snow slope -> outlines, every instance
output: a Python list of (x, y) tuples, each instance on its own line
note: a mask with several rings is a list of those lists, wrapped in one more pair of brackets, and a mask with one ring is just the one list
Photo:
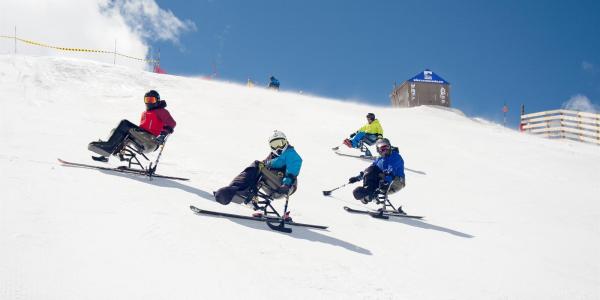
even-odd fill
[[(351, 299), (600, 299), (600, 147), (570, 142), (545, 140), (465, 117), (458, 111), (428, 107), (397, 109), (370, 106), (212, 81), (148, 73), (117, 66), (77, 60), (0, 55), (0, 299), (211, 299), (218, 298)], [(289, 203), (296, 221), (328, 225), (329, 231), (295, 228), (291, 235), (270, 231), (265, 224), (193, 215), (188, 205), (249, 215), (251, 211), (240, 205), (223, 206), (213, 201), (212, 191), (226, 184), (253, 160), (264, 158), (269, 151), (266, 140), (274, 128), (285, 132), (304, 160), (299, 189)], [(381, 121), (386, 134), (400, 150), (407, 164), (407, 187), (391, 198), (408, 212), (427, 216), (423, 221), (401, 219), (385, 221), (344, 212), (342, 206), (362, 207), (352, 199), (350, 186), (334, 192), (332, 197), (324, 197), (320, 191), (338, 186), (367, 166), (368, 162), (334, 155), (330, 149), (363, 123), (366, 112), (374, 112)], [(159, 173), (191, 178), (188, 183), (59, 166), (56, 158), (91, 163), (87, 142), (105, 137), (121, 118), (137, 122), (143, 109), (142, 94), (150, 88), (159, 90), (179, 124), (163, 152)]]

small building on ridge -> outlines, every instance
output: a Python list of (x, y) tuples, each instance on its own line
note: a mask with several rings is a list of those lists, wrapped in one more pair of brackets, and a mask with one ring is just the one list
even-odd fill
[(445, 80), (431, 70), (427, 69), (412, 78), (403, 82), (399, 86), (395, 86), (390, 96), (390, 99), (393, 107), (411, 107), (423, 105), (436, 105), (450, 107), (451, 103), (450, 96), (450, 83)]

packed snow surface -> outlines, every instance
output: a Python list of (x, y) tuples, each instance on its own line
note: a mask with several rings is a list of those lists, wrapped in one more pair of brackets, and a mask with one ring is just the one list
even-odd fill
[[(600, 148), (590, 144), (542, 139), (465, 116), (455, 110), (428, 107), (393, 109), (199, 79), (156, 74), (110, 65), (70, 59), (0, 55), (0, 299), (201, 299), (232, 298), (274, 299), (600, 299)], [(225, 185), (248, 164), (269, 154), (267, 139), (274, 129), (284, 131), (304, 160), (297, 193), (290, 198), (290, 210), (295, 221), (329, 226), (328, 231), (295, 227), (291, 234), (272, 231), (264, 223), (193, 215), (188, 206), (248, 215), (253, 211), (236, 203), (224, 207), (213, 200), (211, 192)], [(367, 112), (375, 112), (389, 138), (405, 158), (407, 187), (390, 198), (409, 213), (426, 216), (423, 220), (393, 219), (381, 220), (345, 212), (342, 206), (364, 207), (352, 198), (352, 185), (323, 196), (322, 191), (339, 186), (368, 166), (366, 161), (336, 155), (330, 150), (364, 123)], [(87, 143), (106, 137), (122, 118), (137, 123), (144, 108), (142, 97), (149, 88), (158, 90), (178, 124), (163, 153), (157, 173), (191, 178), (188, 182), (159, 179), (61, 166), (56, 159), (103, 165), (90, 159)], [(118, 167), (117, 158), (107, 164)]]

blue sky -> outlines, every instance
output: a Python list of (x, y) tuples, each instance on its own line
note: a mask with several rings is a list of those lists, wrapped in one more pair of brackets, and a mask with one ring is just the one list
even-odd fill
[(215, 64), (220, 79), (243, 82), (249, 77), (265, 86), (268, 76), (274, 74), (280, 81), (284, 90), (297, 90), (329, 97), (351, 99), (379, 105), (388, 105), (393, 82), (399, 83), (428, 68), (452, 83), (452, 105), (471, 116), (480, 116), (501, 122), (503, 102), (509, 104), (509, 125), (517, 126), (520, 103), (525, 105), (528, 112), (559, 108), (573, 96), (582, 95), (597, 105), (600, 100), (600, 1), (311, 1), (225, 1), (171, 1), (159, 0), (160, 7), (172, 11), (179, 19), (187, 19), (195, 23), (197, 29), (182, 34), (179, 43), (155, 42), (152, 47), (161, 50), (161, 64), (169, 73), (187, 75), (210, 74)]

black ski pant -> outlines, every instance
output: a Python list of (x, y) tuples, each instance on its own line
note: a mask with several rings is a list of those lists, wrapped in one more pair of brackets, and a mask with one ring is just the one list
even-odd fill
[(259, 173), (258, 161), (256, 161), (246, 168), (238, 175), (233, 179), (229, 186), (235, 187), (240, 191), (246, 190), (250, 187), (255, 187), (257, 184)]
[[(216, 201), (222, 204), (226, 204), (230, 203), (236, 194), (240, 195), (252, 188), (256, 188), (259, 184), (259, 177), (262, 176), (262, 180), (266, 185), (261, 186), (267, 190), (263, 191), (275, 199), (277, 199), (285, 195), (278, 191), (282, 183), (283, 175), (283, 171), (274, 170), (265, 168), (259, 169), (259, 161), (255, 161), (249, 166), (243, 170), (240, 174), (235, 177), (229, 185), (218, 190), (214, 194)], [(297, 189), (297, 182), (296, 180), (287, 195), (293, 194)], [(241, 196), (246, 198), (246, 195)]]
[(366, 190), (368, 194), (369, 195), (373, 195), (375, 191), (379, 186), (380, 178), (381, 180), (381, 175), (383, 175), (382, 171), (376, 166), (374, 165), (370, 165), (365, 171), (363, 179), (363, 186)]
[[(375, 192), (379, 187), (385, 176), (383, 172), (375, 165), (370, 165), (365, 171), (363, 179), (363, 186), (366, 190), (367, 194), (373, 196)], [(396, 176), (390, 184), (388, 194), (394, 193), (402, 189), (405, 185), (405, 179), (401, 177)]]
[(106, 143), (108, 148), (113, 151), (108, 151), (111, 153), (117, 152), (118, 148), (123, 145), (123, 142), (129, 133), (129, 130), (134, 129), (139, 129), (139, 126), (136, 125), (129, 121), (124, 119), (120, 121), (120, 122), (116, 128), (114, 128), (109, 139)]
[(229, 204), (238, 192), (248, 190), (249, 188), (257, 185), (259, 174), (259, 170), (258, 161), (256, 161), (246, 168), (238, 175), (237, 175), (229, 185), (218, 190), (214, 192), (214, 196), (216, 201), (224, 205)]

